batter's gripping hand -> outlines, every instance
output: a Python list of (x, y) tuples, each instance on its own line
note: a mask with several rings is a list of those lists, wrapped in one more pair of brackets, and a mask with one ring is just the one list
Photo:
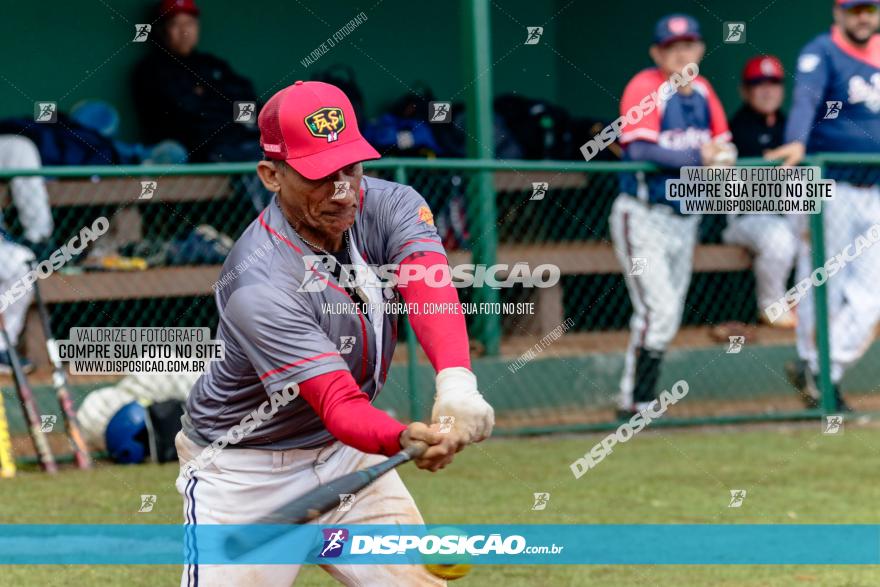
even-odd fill
[(478, 390), (475, 375), (468, 369), (460, 367), (442, 369), (436, 376), (436, 389), (435, 400), (432, 412), (432, 423), (440, 423), (441, 431), (444, 426), (451, 426), (462, 436), (462, 440), (467, 444), (481, 441), (491, 435), (494, 425), (494, 410), (485, 400)]
[(428, 426), (420, 422), (413, 422), (400, 434), (400, 444), (404, 449), (419, 441), (428, 445), (427, 450), (413, 459), (418, 468), (435, 472), (451, 463), (456, 453), (464, 447), (461, 437), (455, 430), (440, 432), (437, 425)]

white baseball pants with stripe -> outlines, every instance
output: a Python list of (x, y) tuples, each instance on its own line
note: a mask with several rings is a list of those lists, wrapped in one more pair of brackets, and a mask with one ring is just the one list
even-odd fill
[[(272, 513), (284, 504), (323, 483), (384, 460), (385, 456), (365, 454), (338, 441), (320, 449), (276, 451), (238, 448), (228, 448), (220, 452), (213, 464), (195, 472), (189, 480), (180, 474), (175, 486), (184, 498), (184, 518), (186, 524), (246, 524)], [(357, 494), (350, 511), (331, 511), (316, 520), (317, 524), (339, 525), (354, 524), (388, 524), (415, 525), (424, 523), (417, 506), (396, 472), (391, 471)], [(301, 565), (199, 565), (185, 565), (181, 583), (182, 587), (287, 587), (293, 584)], [(447, 582), (432, 575), (421, 565), (322, 565), (323, 569), (343, 585), (360, 587), (421, 586), (445, 586)], [(176, 443), (181, 466), (204, 450), (181, 433), (177, 434)]]
[(624, 408), (632, 406), (633, 387), (635, 383), (636, 351), (639, 347), (664, 352), (679, 329), (693, 266), (693, 254), (700, 217), (679, 215), (666, 205), (650, 205), (628, 194), (619, 194), (613, 205), (610, 218), (611, 235), (616, 255), (624, 270), (624, 276), (633, 307), (630, 328), (631, 333), (621, 383), (619, 405)]
[[(841, 380), (847, 368), (861, 357), (873, 341), (875, 328), (880, 317), (880, 295), (877, 290), (880, 279), (880, 242), (862, 250), (861, 254), (846, 265), (826, 282), (829, 318), (831, 357), (831, 380), (836, 383)], [(866, 234), (872, 226), (880, 224), (880, 187), (858, 187), (838, 181), (834, 199), (823, 202), (826, 261), (841, 253), (853, 255), (856, 237)], [(807, 361), (813, 373), (818, 373), (813, 292), (812, 286), (798, 304), (797, 348), (799, 356)], [(809, 277), (813, 270), (808, 215), (793, 216), (800, 238), (796, 275), (796, 283)]]

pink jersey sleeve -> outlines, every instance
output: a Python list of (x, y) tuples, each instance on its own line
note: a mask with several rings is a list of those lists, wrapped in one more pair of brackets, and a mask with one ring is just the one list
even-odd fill
[[(440, 287), (429, 285), (425, 279), (411, 280), (398, 290), (407, 304), (425, 308), (450, 309), (442, 312), (422, 312), (410, 314), (409, 318), (417, 338), (436, 372), (451, 367), (460, 367), (471, 368), (469, 344), (465, 320), (460, 304), (456, 288), (450, 283)], [(403, 261), (402, 265), (421, 265), (430, 270), (434, 267), (449, 264), (445, 256), (435, 252), (412, 253)]]
[(369, 396), (359, 388), (350, 371), (344, 369), (319, 375), (301, 382), (299, 386), (300, 394), (319, 416), (327, 429), (336, 439), (363, 452), (391, 456), (401, 449), (399, 436), (407, 427), (371, 404)]
[[(625, 117), (630, 110), (639, 110), (643, 112), (646, 110), (640, 103), (654, 93), (656, 100), (656, 93), (663, 80), (662, 76), (657, 70), (649, 69), (639, 73), (627, 84), (622, 97), (620, 107), (620, 115)], [(620, 137), (620, 144), (625, 145), (637, 140), (657, 143), (661, 128), (660, 112), (658, 108), (654, 108), (651, 112), (645, 115), (634, 124), (626, 122)]]

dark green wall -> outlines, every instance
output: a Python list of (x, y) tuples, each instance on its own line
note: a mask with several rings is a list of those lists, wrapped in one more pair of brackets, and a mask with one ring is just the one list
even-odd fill
[[(492, 7), (494, 79), (495, 90), (557, 100), (578, 115), (614, 117), (620, 92), (628, 79), (649, 62), (646, 53), (654, 21), (663, 13), (684, 8), (701, 20), (707, 39), (707, 55), (702, 70), (717, 88), (729, 111), (736, 107), (736, 80), (744, 59), (753, 54), (774, 51), (790, 69), (800, 45), (829, 25), (831, 0), (766, 0), (638, 1), (597, 2), (582, 0), (496, 0)], [(456, 8), (468, 0), (441, 3), (398, 0), (375, 1), (325, 0), (318, 2), (290, 2), (203, 0), (202, 48), (227, 58), (236, 69), (250, 76), (265, 99), (280, 87), (339, 61), (354, 66), (366, 95), (368, 112), (374, 114), (421, 79), (441, 98), (463, 99), (468, 84), (462, 69), (461, 14)], [(146, 49), (144, 44), (131, 43), (135, 23), (144, 22), (151, 3), (143, 0), (79, 1), (52, 1), (31, 3), (5, 3), (0, 29), (0, 48), (4, 57), (0, 73), (0, 116), (30, 115), (35, 100), (58, 100), (63, 111), (82, 98), (101, 97), (118, 105), (124, 116), (123, 136), (133, 139), (135, 126), (130, 106), (129, 71)], [(307, 71), (299, 61), (362, 9), (369, 19)], [(747, 20), (748, 45), (721, 44), (721, 20)], [(536, 46), (525, 46), (526, 26), (545, 26), (543, 40)]]
[[(686, 1), (622, 0), (610, 2), (576, 0), (558, 16), (560, 23), (559, 38), (555, 39), (556, 50), (562, 55), (558, 69), (558, 98), (567, 108), (608, 117), (616, 116), (621, 92), (628, 80), (639, 70), (651, 64), (648, 50), (655, 22), (666, 13), (685, 11), (700, 21), (707, 48), (701, 71), (717, 90), (729, 115), (735, 110), (739, 101), (737, 85), (744, 62), (751, 56), (770, 53), (780, 57), (788, 73), (792, 73), (800, 48), (816, 35), (827, 31), (831, 24), (833, 0), (715, 0)], [(743, 44), (723, 44), (722, 39), (723, 21), (746, 21), (747, 42)]]

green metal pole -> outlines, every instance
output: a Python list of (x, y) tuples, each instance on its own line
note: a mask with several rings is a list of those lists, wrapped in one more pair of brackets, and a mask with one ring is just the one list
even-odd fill
[[(421, 421), (421, 404), (418, 391), (417, 382), (418, 360), (418, 347), (415, 335), (408, 317), (405, 314), (402, 318), (406, 335), (407, 355), (407, 378), (409, 394), (409, 417), (411, 422)], [(395, 182), (406, 185), (407, 179), (406, 167), (400, 166), (395, 169)]]
[[(464, 40), (468, 43), (465, 55), (468, 67), (464, 68), (472, 82), (467, 103), (468, 137), (467, 146), (469, 158), (494, 159), (493, 97), (492, 81), (490, 0), (464, 0), (465, 30)], [(475, 173), (475, 190), (469, 193), (468, 211), (470, 240), (474, 263), (490, 265), (495, 264), (497, 243), (496, 221), (497, 217), (493, 175), (489, 170), (481, 170)], [(487, 355), (497, 355), (500, 347), (501, 327), (500, 313), (487, 312), (477, 314), (477, 335), (482, 341)], [(476, 303), (497, 303), (501, 299), (497, 290), (485, 286), (474, 290)]]
[[(826, 414), (833, 413), (836, 409), (836, 402), (834, 397), (831, 377), (830, 336), (828, 318), (828, 298), (826, 282), (815, 286), (814, 299), (815, 306), (816, 342), (819, 369), (818, 380), (818, 385), (821, 397), (822, 412)], [(826, 257), (824, 231), (824, 208), (818, 213), (810, 216), (812, 260), (814, 270), (825, 265)], [(825, 176), (826, 166), (821, 158), (817, 164), (821, 167), (823, 177)]]

